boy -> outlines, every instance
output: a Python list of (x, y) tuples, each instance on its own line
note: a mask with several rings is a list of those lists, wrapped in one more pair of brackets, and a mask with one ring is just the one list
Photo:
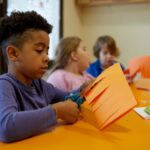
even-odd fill
[(34, 11), (30, 12), (15, 12), (10, 15), (3, 18), (0, 22), (0, 45), (4, 56), (7, 60), (8, 68), (8, 73), (0, 76), (0, 141), (6, 142), (10, 142), (20, 140), (32, 136), (41, 132), (57, 123), (57, 117), (69, 123), (73, 123), (78, 120), (79, 111), (77, 107), (77, 104), (69, 100), (63, 101), (67, 93), (61, 91), (55, 88), (51, 85), (40, 79), (43, 74), (44, 74), (48, 67), (48, 60), (49, 38), (48, 34), (52, 31), (52, 26), (42, 17), (35, 12)]
[[(93, 52), (94, 56), (98, 59), (95, 62), (91, 63), (88, 69), (87, 68), (87, 73), (91, 74), (93, 77), (97, 77), (100, 74), (106, 69), (118, 61), (114, 60), (119, 56), (119, 51), (116, 44), (115, 40), (110, 36), (106, 35), (107, 36), (102, 36), (98, 37), (98, 38), (93, 48)], [(121, 64), (121, 66), (124, 71), (124, 68)]]

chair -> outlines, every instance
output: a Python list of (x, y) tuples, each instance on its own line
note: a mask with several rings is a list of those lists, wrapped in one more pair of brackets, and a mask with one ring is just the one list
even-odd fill
[(150, 55), (148, 56), (143, 56), (134, 58), (129, 61), (129, 70), (131, 77), (133, 77), (139, 72), (140, 72), (142, 77), (145, 78), (150, 78)]

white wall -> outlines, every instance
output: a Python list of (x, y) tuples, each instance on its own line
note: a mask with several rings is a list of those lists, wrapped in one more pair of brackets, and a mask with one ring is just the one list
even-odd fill
[(69, 35), (78, 35), (83, 37), (83, 39), (86, 43), (88, 49), (92, 51), (92, 47), (97, 37), (103, 35), (108, 34), (114, 37), (114, 38), (117, 42), (117, 44), (121, 51), (121, 55), (119, 59), (126, 67), (129, 59), (135, 56), (142, 55), (150, 55), (150, 4), (136, 4), (105, 6), (90, 7), (80, 8), (80, 10), (75, 8), (73, 1), (74, 0), (63, 0), (68, 2), (70, 3), (66, 3), (64, 17), (65, 17), (64, 24), (64, 36)]

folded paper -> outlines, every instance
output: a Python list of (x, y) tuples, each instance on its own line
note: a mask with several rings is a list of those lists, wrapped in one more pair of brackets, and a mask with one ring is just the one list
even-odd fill
[(128, 84), (120, 66), (120, 64), (114, 64), (114, 65), (105, 70), (102, 74), (100, 74), (92, 84), (87, 87), (84, 93), (84, 98), (85, 96), (86, 101), (91, 109), (92, 113), (93, 113), (99, 127), (101, 129), (105, 128), (107, 126), (126, 113), (136, 105), (137, 103), (133, 94)]

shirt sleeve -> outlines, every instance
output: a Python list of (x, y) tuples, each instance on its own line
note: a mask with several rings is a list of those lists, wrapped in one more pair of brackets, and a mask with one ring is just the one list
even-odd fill
[(55, 88), (52, 84), (45, 82), (47, 81), (41, 80), (42, 81), (43, 89), (48, 96), (47, 95), (48, 99), (48, 103), (51, 104), (58, 102), (63, 101), (65, 100), (65, 96), (69, 94), (69, 93), (59, 89), (56, 87)]
[(36, 110), (33, 110), (19, 111), (17, 102), (14, 88), (12, 84), (7, 81), (3, 80), (0, 80), (0, 141), (5, 142), (11, 142), (27, 138), (34, 135), (39, 133), (43, 131), (53, 125), (56, 124), (56, 115), (51, 106), (47, 106)]

